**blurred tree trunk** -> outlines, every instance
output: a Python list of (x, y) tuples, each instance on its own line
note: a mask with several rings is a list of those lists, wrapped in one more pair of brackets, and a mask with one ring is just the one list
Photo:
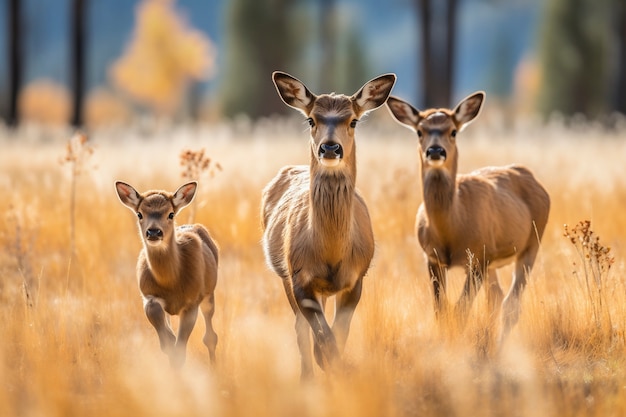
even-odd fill
[(615, 109), (621, 113), (626, 115), (626, 3), (619, 0), (615, 2), (618, 6), (617, 27), (616, 33), (618, 41), (618, 56), (617, 80), (616, 103)]
[(73, 102), (73, 106), (71, 120), (71, 124), (76, 127), (83, 126), (83, 104), (85, 84), (84, 58), (85, 46), (85, 3), (89, 0), (72, 0), (71, 33), (71, 65)]
[[(436, 7), (442, 7), (443, 2), (434, 3), (430, 0), (415, 0), (415, 9), (418, 13), (420, 24), (421, 52), (422, 81), (421, 85), (422, 91), (422, 105), (427, 107), (440, 106), (449, 106), (452, 99), (456, 29), (456, 20), (458, 5), (457, 0), (447, 0), (446, 5), (445, 22), (439, 22), (437, 18)], [(433, 36), (434, 28), (441, 24), (445, 25), (446, 35), (444, 39)]]
[(9, 0), (8, 23), (9, 74), (9, 107), (7, 120), (7, 124), (12, 127), (17, 126), (19, 122), (18, 105), (18, 98), (21, 85), (22, 66), (21, 41), (20, 0)]
[(320, 76), (320, 91), (329, 91), (333, 90), (333, 81), (334, 76), (333, 71), (337, 67), (336, 62), (336, 53), (335, 47), (337, 36), (336, 37), (335, 14), (335, 0), (320, 0), (320, 20), (319, 24), (322, 61)]

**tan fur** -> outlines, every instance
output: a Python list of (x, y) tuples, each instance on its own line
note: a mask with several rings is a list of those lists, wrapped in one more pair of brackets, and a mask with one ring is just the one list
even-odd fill
[[(185, 359), (187, 342), (196, 320), (199, 307), (205, 316), (206, 330), (204, 342), (208, 349), (211, 361), (215, 362), (215, 350), (217, 338), (211, 323), (214, 310), (214, 291), (217, 283), (218, 249), (205, 227), (200, 224), (175, 226), (174, 217), (180, 210), (191, 202), (195, 194), (197, 183), (193, 182), (183, 185), (175, 193), (153, 190), (140, 194), (132, 186), (118, 181), (116, 185), (116, 191), (121, 202), (138, 215), (138, 225), (143, 244), (137, 263), (137, 275), (140, 291), (144, 300), (144, 311), (157, 332), (162, 350), (169, 355), (172, 365), (177, 367), (183, 364)], [(167, 315), (180, 315), (180, 324), (177, 338), (172, 332)], [(161, 235), (150, 241), (149, 233)]]
[[(374, 241), (371, 223), (366, 204), (356, 189), (356, 155), (353, 121), (384, 103), (395, 81), (395, 75), (382, 76), (367, 83), (351, 97), (332, 94), (314, 95), (298, 80), (284, 73), (276, 72), (273, 77), (278, 93), (286, 104), (299, 110), (311, 121), (310, 166), (285, 166), (263, 191), (261, 220), (264, 232), (263, 244), (268, 264), (281, 277), (289, 301), (296, 315), (296, 328), (302, 360), (302, 378), (313, 375), (309, 335), (312, 328), (316, 361), (322, 367), (334, 362), (345, 344), (353, 312), (360, 299), (362, 280), (367, 271), (374, 252)], [(326, 298), (337, 294), (335, 319), (332, 330), (325, 319), (323, 309)], [(336, 147), (338, 151), (322, 151), (324, 146)], [(327, 157), (335, 152), (341, 153), (341, 157)]]
[[(549, 195), (528, 169), (519, 165), (484, 168), (465, 175), (457, 175), (458, 154), (455, 135), (477, 117), (483, 104), (484, 93), (478, 92), (461, 101), (455, 109), (434, 109), (419, 111), (407, 103), (394, 97), (389, 98), (387, 105), (396, 120), (418, 133), (424, 200), (418, 211), (416, 225), (418, 239), (425, 253), (434, 289), (436, 312), (441, 311), (445, 303), (445, 269), (455, 266), (465, 267), (466, 280), (463, 292), (457, 304), (458, 317), (463, 320), (485, 276), (488, 281), (488, 301), (494, 315), (504, 296), (497, 280), (496, 269), (511, 262), (515, 261), (515, 270), (511, 287), (507, 296), (502, 303), (502, 341), (519, 318), (519, 299), (526, 283), (526, 277), (534, 263), (548, 218), (550, 203)], [(437, 161), (435, 154), (440, 154), (442, 149), (446, 157)]]

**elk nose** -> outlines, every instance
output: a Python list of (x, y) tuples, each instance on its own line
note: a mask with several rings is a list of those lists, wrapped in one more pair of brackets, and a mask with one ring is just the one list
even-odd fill
[(163, 233), (161, 229), (153, 228), (147, 229), (145, 237), (149, 240), (157, 240), (162, 238), (163, 237)]
[(440, 146), (432, 146), (427, 149), (426, 154), (426, 158), (430, 160), (434, 160), (436, 161), (441, 160), (445, 160), (446, 158), (446, 152), (444, 148)]
[(343, 150), (340, 144), (336, 143), (332, 144), (322, 143), (319, 149), (319, 157), (322, 158), (335, 159), (343, 157)]

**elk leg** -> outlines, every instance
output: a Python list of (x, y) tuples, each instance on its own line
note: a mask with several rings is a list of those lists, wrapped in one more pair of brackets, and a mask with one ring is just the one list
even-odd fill
[(336, 303), (337, 304), (336, 313), (333, 325), (333, 333), (334, 333), (339, 351), (342, 352), (345, 346), (349, 331), (350, 325), (354, 311), (360, 300), (362, 289), (362, 277), (360, 277), (353, 288), (338, 295)]
[(180, 314), (180, 320), (178, 332), (178, 336), (176, 342), (176, 348), (174, 352), (170, 357), (170, 362), (173, 367), (178, 368), (182, 366), (185, 361), (187, 343), (197, 319), (198, 311), (198, 306), (196, 305), (184, 310)]
[(144, 311), (149, 321), (156, 330), (159, 338), (160, 346), (161, 350), (167, 354), (170, 355), (173, 350), (176, 338), (169, 325), (166, 316), (162, 303), (162, 300), (153, 297), (149, 297), (144, 300)]
[(445, 267), (436, 262), (428, 262), (428, 268), (430, 272), (430, 277), (433, 288), (435, 317), (439, 318), (442, 313), (443, 314), (447, 306), (446, 293), (446, 274)]
[(302, 313), (299, 310), (296, 314), (295, 331), (296, 329), (298, 347), (301, 355), (301, 380), (309, 380), (313, 375), (313, 368), (311, 354), (311, 346), (310, 335), (311, 327)]
[[(518, 322), (520, 311), (520, 298), (526, 284), (526, 275), (529, 273), (532, 266), (532, 262), (528, 263), (521, 259), (517, 259), (515, 266), (515, 269), (512, 280), (511, 287), (507, 295), (502, 304), (502, 331), (500, 339), (500, 344), (502, 344), (513, 326)], [(534, 262), (534, 253), (531, 258)], [(528, 258), (527, 254), (524, 258)]]
[(466, 269), (466, 278), (463, 290), (457, 302), (455, 310), (456, 316), (462, 326), (464, 325), (467, 319), (467, 313), (482, 285), (483, 277), (483, 272), (478, 265), (472, 265)]
[[(312, 329), (314, 342), (318, 345), (323, 355), (323, 364), (333, 364), (339, 356), (336, 341), (332, 331), (324, 316), (322, 305), (318, 299), (309, 291), (294, 286), (294, 293), (296, 301), (301, 313), (307, 321)], [(325, 368), (325, 366), (320, 367)]]
[[(316, 362), (320, 368), (324, 369), (325, 363), (324, 365), (324, 360), (322, 351), (320, 345), (316, 343), (314, 343), (314, 355)], [(326, 305), (327, 297), (322, 297), (321, 300), (322, 311), (325, 312), (326, 310)]]
[(205, 326), (206, 330), (203, 338), (203, 342), (208, 349), (211, 364), (215, 364), (216, 357), (215, 356), (216, 346), (218, 341), (218, 337), (212, 325), (212, 318), (214, 314), (215, 308), (214, 295), (212, 294), (204, 298), (200, 306), (205, 322)]
[(489, 313), (492, 320), (496, 317), (503, 299), (504, 297), (503, 293), (498, 281), (497, 273), (495, 269), (488, 269), (487, 296), (487, 300)]

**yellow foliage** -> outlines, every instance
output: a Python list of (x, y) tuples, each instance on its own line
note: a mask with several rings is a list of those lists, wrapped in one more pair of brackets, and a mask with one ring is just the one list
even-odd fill
[(89, 93), (86, 101), (85, 116), (86, 124), (91, 127), (105, 126), (114, 123), (127, 122), (130, 120), (131, 110), (125, 102), (114, 94), (105, 89), (99, 88)]
[(189, 81), (205, 79), (212, 75), (215, 52), (212, 43), (202, 32), (189, 27), (176, 13), (173, 7), (174, 0), (144, 0), (138, 7), (135, 33), (123, 56), (113, 64), (110, 73), (115, 85), (141, 103), (150, 106), (160, 113), (171, 113), (176, 109)]
[(20, 114), (24, 120), (50, 125), (65, 125), (69, 119), (71, 103), (70, 94), (65, 87), (51, 80), (43, 79), (39, 79), (27, 85), (20, 95), (19, 102), (19, 110)]

